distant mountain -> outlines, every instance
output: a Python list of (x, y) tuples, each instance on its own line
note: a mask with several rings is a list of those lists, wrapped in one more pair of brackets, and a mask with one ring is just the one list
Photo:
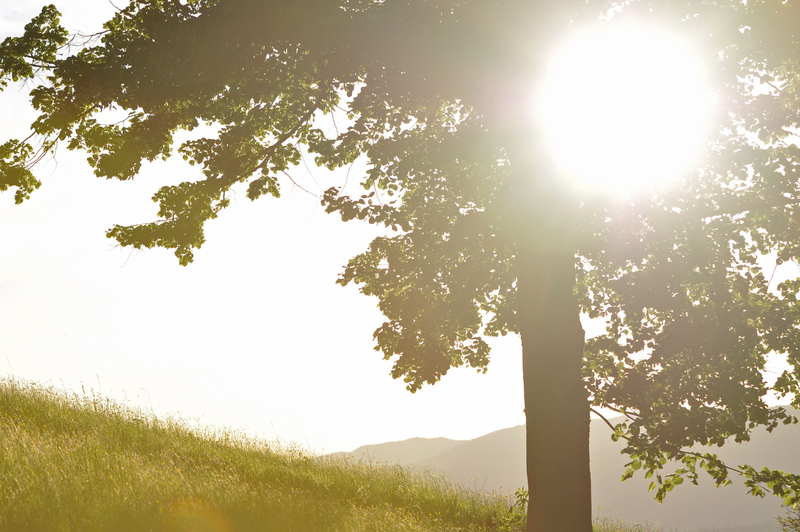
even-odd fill
[[(762, 499), (748, 495), (736, 476), (733, 485), (718, 489), (704, 472), (700, 472), (699, 487), (685, 483), (668, 494), (663, 504), (658, 504), (647, 491), (650, 481), (640, 473), (626, 482), (619, 481), (628, 458), (620, 454), (623, 444), (610, 441), (610, 429), (600, 420), (592, 420), (590, 441), (593, 493), (593, 505), (614, 517), (629, 522), (657, 524), (664, 528), (676, 528), (682, 532), (769, 532), (780, 530), (774, 518), (783, 514), (780, 500), (772, 495)], [(434, 439), (416, 438), (404, 441), (363, 446), (350, 453), (355, 459), (394, 462), (420, 468), (426, 467), (440, 471), (451, 478), (475, 489), (509, 492), (526, 485), (525, 462), (525, 428), (522, 425), (494, 432), (472, 440), (462, 441), (439, 438)], [(745, 464), (800, 473), (800, 425), (778, 427), (771, 435), (764, 430), (755, 431), (749, 443), (729, 445), (702, 451), (716, 453), (731, 466)], [(800, 411), (787, 410), (800, 418)]]
[(366, 459), (370, 461), (399, 462), (403, 464), (416, 464), (433, 457), (439, 456), (465, 441), (453, 440), (446, 438), (413, 438), (399, 442), (392, 442), (373, 445), (362, 446), (350, 453), (335, 453), (339, 454), (351, 454), (361, 459)]

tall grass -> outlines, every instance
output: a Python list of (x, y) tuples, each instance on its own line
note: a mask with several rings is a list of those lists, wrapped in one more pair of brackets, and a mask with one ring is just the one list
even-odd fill
[(452, 485), (434, 475), (414, 472), (397, 466), (360, 464), (343, 460), (319, 459), (293, 447), (272, 445), (232, 431), (198, 431), (179, 419), (158, 419), (153, 415), (95, 396), (81, 396), (29, 383), (2, 379), (0, 393), (0, 531), (198, 531), (413, 531), (488, 530), (501, 522), (508, 508), (504, 499), (473, 492)]
[(635, 523), (626, 523), (619, 519), (613, 518), (608, 512), (604, 512), (599, 507), (593, 517), (593, 528), (594, 532), (678, 532), (674, 529), (668, 529), (659, 527), (654, 525)]
[[(358, 463), (347, 459), (318, 458), (294, 447), (263, 442), (235, 431), (196, 429), (179, 419), (159, 419), (155, 415), (93, 395), (79, 395), (31, 383), (0, 378), (0, 532), (174, 532), (441, 531), (520, 531), (519, 507), (509, 509), (509, 500), (498, 495), (479, 493), (451, 483), (429, 472), (418, 472), (395, 465)], [(602, 532), (626, 530), (603, 528)]]

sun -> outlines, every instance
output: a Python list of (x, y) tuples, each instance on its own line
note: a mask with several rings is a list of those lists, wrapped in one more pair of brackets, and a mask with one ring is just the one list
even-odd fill
[(575, 31), (554, 50), (547, 65), (542, 83), (537, 87), (534, 113), (553, 163), (561, 176), (580, 188), (619, 195), (632, 194), (663, 184), (675, 178), (695, 160), (702, 150), (708, 124), (711, 101), (705, 66), (689, 44), (675, 35), (644, 25), (614, 25), (613, 21), (590, 31)]

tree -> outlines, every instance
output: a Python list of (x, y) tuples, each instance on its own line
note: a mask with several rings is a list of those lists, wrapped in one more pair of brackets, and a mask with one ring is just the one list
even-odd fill
[[(700, 467), (719, 485), (729, 483), (729, 472), (740, 473), (752, 494), (775, 493), (791, 505), (800, 499), (800, 476), (738, 464), (735, 468), (691, 446), (746, 441), (755, 427), (797, 422), (782, 409), (767, 408), (762, 372), (768, 352), (785, 354), (794, 369), (781, 375), (772, 389), (800, 406), (800, 278), (779, 283), (775, 294), (758, 258), (773, 253), (779, 263), (800, 259), (800, 152), (790, 135), (797, 131), (800, 48), (794, 24), (800, 8), (789, 0), (740, 3), (688, 0), (619, 3), (616, 18), (655, 20), (691, 37), (712, 62), (719, 113), (703, 162), (676, 186), (651, 196), (620, 202), (608, 197), (579, 195), (557, 179), (534, 128), (519, 117), (543, 60), (543, 50), (572, 24), (592, 24), (615, 3), (595, 1), (319, 0), (134, 0), (107, 23), (103, 33), (70, 41), (51, 5), (27, 26), (22, 37), (5, 40), (0, 53), (3, 80), (35, 79), (30, 100), (39, 113), (30, 138), (1, 146), (0, 189), (16, 188), (16, 202), (24, 202), (39, 185), (30, 167), (62, 143), (85, 152), (98, 177), (132, 179), (144, 160), (170, 157), (175, 131), (217, 124), (217, 134), (183, 143), (177, 153), (202, 169), (203, 179), (160, 189), (158, 221), (111, 228), (107, 234), (125, 246), (170, 248), (185, 266), (204, 241), (203, 224), (227, 206), (231, 188), (246, 186), (248, 198), (279, 194), (278, 175), (300, 162), (302, 149), (313, 155), (318, 165), (332, 169), (366, 158), (360, 198), (329, 187), (321, 201), (328, 211), (392, 228), (392, 236), (378, 238), (345, 268), (339, 283), (357, 283), (365, 294), (376, 296), (387, 321), (375, 331), (376, 346), (412, 392), (441, 378), (452, 367), (467, 365), (485, 372), (490, 350), (482, 335), (520, 334), (523, 348), (531, 531), (591, 530), (588, 436), (590, 408), (605, 406), (625, 415), (627, 421), (612, 428), (631, 458), (626, 478), (639, 470), (653, 477), (658, 500), (686, 478), (696, 484)], [(580, 313), (608, 318), (607, 334), (585, 342)], [(334, 135), (327, 135), (319, 124), (326, 115), (344, 122)], [(104, 120), (108, 109), (124, 110), (125, 120)], [(678, 462), (677, 472), (661, 472), (668, 460)]]

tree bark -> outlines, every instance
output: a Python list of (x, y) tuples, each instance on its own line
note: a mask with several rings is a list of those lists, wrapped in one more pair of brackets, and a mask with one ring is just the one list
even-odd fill
[(531, 230), (520, 244), (518, 279), (518, 323), (522, 340), (524, 392), (527, 427), (527, 472), (529, 491), (528, 532), (592, 532), (591, 484), (589, 464), (589, 430), (590, 416), (588, 394), (582, 380), (583, 352), (585, 335), (580, 322), (579, 308), (573, 291), (575, 283), (575, 239), (570, 228), (571, 217), (565, 201), (549, 194), (538, 194), (534, 204), (527, 207), (533, 214), (528, 226)]

